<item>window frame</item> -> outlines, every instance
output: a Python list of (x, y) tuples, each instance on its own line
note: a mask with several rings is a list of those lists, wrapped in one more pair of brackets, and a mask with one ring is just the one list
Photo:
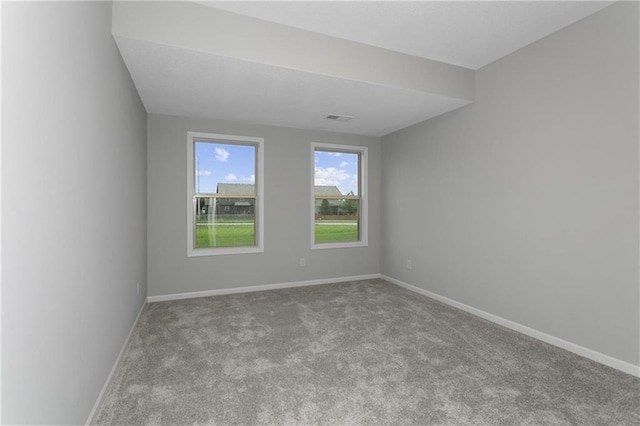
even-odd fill
[[(310, 228), (311, 244), (311, 249), (332, 249), (358, 247), (368, 247), (368, 147), (364, 146), (348, 145), (313, 142), (311, 144), (311, 182), (310, 191), (311, 195), (310, 212), (311, 224)], [(358, 181), (359, 191), (359, 241), (337, 242), (315, 243), (315, 154), (317, 150), (321, 151), (336, 152), (340, 152), (354, 154), (359, 154)]]
[[(255, 137), (188, 131), (187, 136), (187, 257), (191, 257), (238, 254), (264, 253), (264, 138)], [(196, 166), (195, 149), (195, 141), (200, 141), (233, 145), (248, 145), (256, 147), (255, 174), (254, 186), (255, 190), (255, 246), (203, 248), (195, 248), (195, 223), (196, 205), (195, 170)]]

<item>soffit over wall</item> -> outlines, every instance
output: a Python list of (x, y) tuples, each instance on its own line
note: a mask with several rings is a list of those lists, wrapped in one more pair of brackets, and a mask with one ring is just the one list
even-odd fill
[[(424, 42), (424, 34), (414, 34), (417, 28), (427, 27), (431, 43), (445, 48), (455, 40), (456, 28), (462, 40), (468, 32), (462, 29), (471, 14), (480, 14), (476, 3), (466, 3), (469, 10), (455, 5), (426, 7), (423, 3), (367, 2), (308, 3), (216, 2), (113, 2), (112, 33), (148, 113), (217, 119), (376, 136), (381, 136), (472, 103), (475, 98), (475, 71), (469, 67), (460, 66), (427, 57), (428, 49), (416, 56), (417, 45)], [(534, 37), (550, 28), (536, 24), (545, 10), (553, 13), (550, 20), (554, 25), (577, 18), (575, 11), (589, 12), (596, 7), (569, 8), (557, 6), (544, 8), (527, 6), (519, 9), (522, 14), (533, 10)], [(485, 44), (485, 49), (474, 49), (501, 55), (506, 48), (493, 40), (511, 39), (509, 32), (499, 37), (476, 34)], [(454, 26), (444, 31), (434, 23), (438, 16), (459, 16)], [(386, 34), (394, 28), (395, 36), (382, 37), (390, 43), (376, 43), (367, 38), (367, 27), (369, 35), (379, 32)], [(350, 122), (337, 122), (323, 119), (330, 114), (355, 116)], [(509, 10), (511, 15), (518, 15), (513, 7), (493, 7), (484, 11)], [(436, 57), (467, 64), (478, 63), (478, 58), (464, 62), (432, 53)], [(376, 25), (381, 16), (388, 13), (392, 18), (384, 25)]]

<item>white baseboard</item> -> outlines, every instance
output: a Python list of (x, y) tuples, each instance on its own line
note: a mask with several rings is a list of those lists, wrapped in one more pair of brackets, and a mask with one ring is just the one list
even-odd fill
[(292, 282), (277, 284), (272, 284), (253, 286), (202, 291), (156, 296), (150, 296), (146, 298), (148, 303), (194, 298), (222, 295), (250, 292), (297, 287), (343, 282), (350, 281), (354, 281), (381, 278), (380, 274), (365, 275), (312, 280)]
[(136, 326), (146, 305), (146, 301), (140, 309), (134, 322), (124, 342), (120, 351), (108, 376), (99, 394), (89, 415), (85, 424), (88, 425), (92, 424), (98, 408), (103, 399), (105, 393), (119, 364)]
[(634, 376), (640, 377), (640, 366), (635, 365), (587, 348), (517, 323), (487, 312), (439, 295), (410, 284), (404, 282), (381, 274), (381, 278), (385, 280), (409, 290), (436, 300), (513, 330), (563, 349)]

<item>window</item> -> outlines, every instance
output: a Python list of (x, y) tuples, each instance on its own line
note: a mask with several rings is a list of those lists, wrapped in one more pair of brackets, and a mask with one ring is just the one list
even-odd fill
[(192, 256), (226, 254), (263, 252), (263, 153), (263, 138), (188, 132), (188, 239), (187, 255)]
[(311, 231), (312, 249), (337, 248), (367, 246), (367, 148), (365, 147), (312, 143), (312, 170), (311, 213), (313, 226)]

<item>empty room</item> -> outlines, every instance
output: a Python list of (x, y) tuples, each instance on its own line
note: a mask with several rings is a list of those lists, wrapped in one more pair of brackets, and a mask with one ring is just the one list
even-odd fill
[(187, 425), (321, 424), (510, 425), (521, 424), (640, 425), (640, 3), (621, 1), (494, 1), (266, 2), (155, 1), (1, 2), (1, 8), (1, 371), (0, 418), (3, 424)]

